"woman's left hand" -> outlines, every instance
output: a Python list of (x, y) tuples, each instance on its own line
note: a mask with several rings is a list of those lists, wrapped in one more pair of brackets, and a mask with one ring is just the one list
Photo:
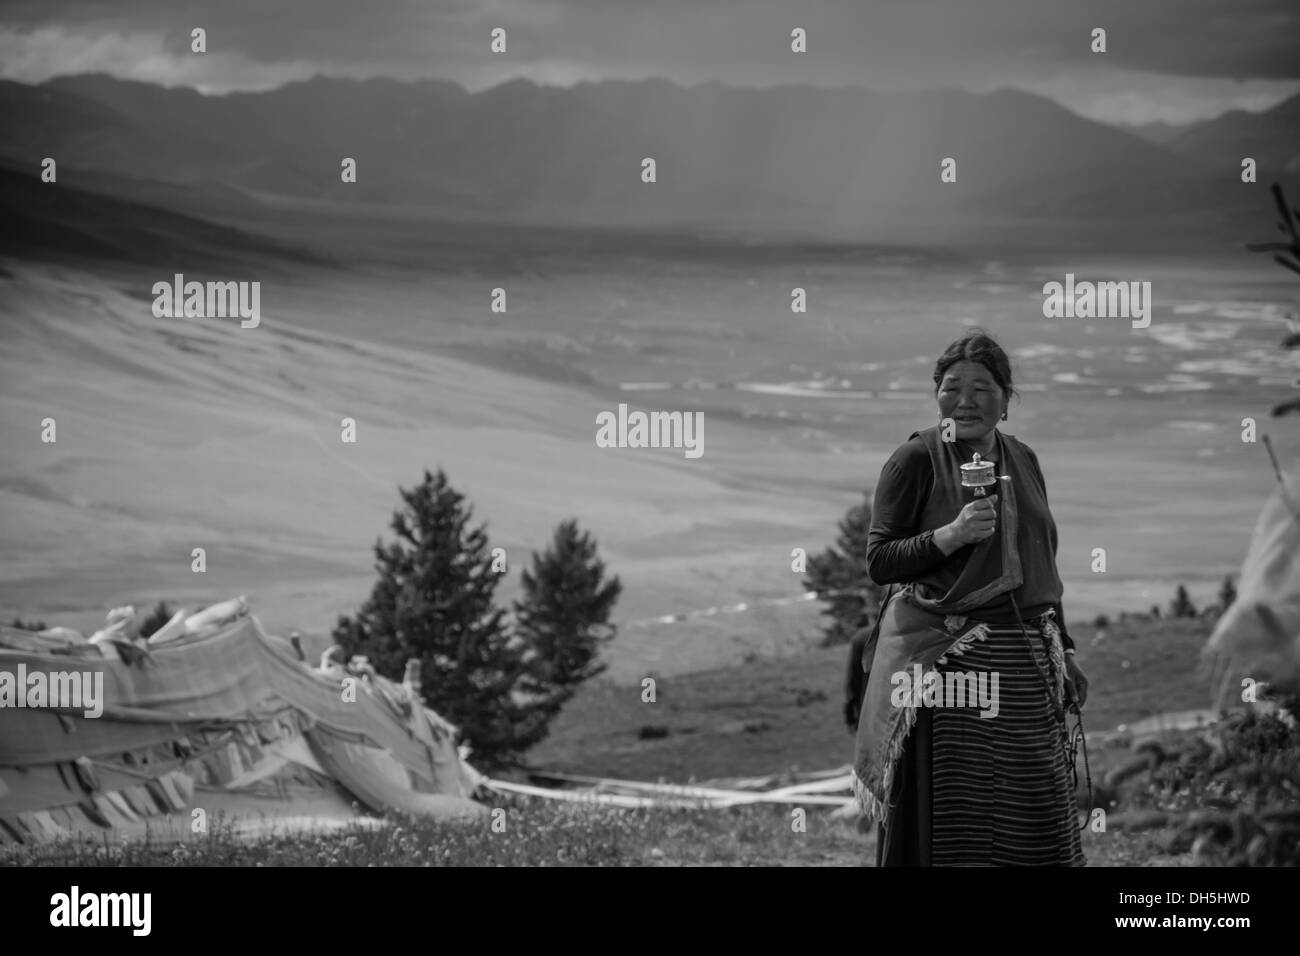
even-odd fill
[(1085, 675), (1075, 662), (1074, 655), (1066, 655), (1066, 696), (1075, 700), (1081, 709), (1085, 704), (1088, 690), (1088, 681)]

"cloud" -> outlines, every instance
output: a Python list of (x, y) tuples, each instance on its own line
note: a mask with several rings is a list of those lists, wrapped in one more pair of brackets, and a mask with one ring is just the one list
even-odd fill
[(1117, 70), (1103, 77), (1081, 77), (1070, 72), (1024, 84), (1024, 88), (1056, 100), (1079, 115), (1100, 121), (1139, 124), (1157, 120), (1177, 124), (1188, 123), (1236, 109), (1261, 111), (1300, 91), (1300, 82), (1280, 80), (1254, 80), (1242, 82), (1219, 78), (1175, 77), (1167, 75)]
[(255, 63), (235, 51), (206, 54), (178, 53), (169, 48), (162, 34), (80, 33), (55, 26), (26, 31), (0, 26), (0, 77), (34, 84), (54, 76), (87, 72), (106, 72), (118, 77), (167, 85), (191, 86), (204, 92), (226, 91), (230, 77), (239, 76), (241, 89), (268, 89), (312, 75), (314, 68), (305, 62)]
[[(15, 36), (27, 35), (35, 50), (10, 45), (28, 74), (102, 68), (120, 75), (143, 68), (120, 50), (146, 50), (148, 68), (159, 82), (186, 83), (199, 76), (209, 89), (258, 88), (277, 75), (294, 78), (313, 72), (358, 76), (440, 77), (478, 89), (518, 76), (559, 84), (613, 77), (662, 76), (685, 84), (712, 80), (753, 87), (795, 82), (893, 89), (955, 84), (974, 89), (1013, 85), (1105, 111), (1123, 108), (1132, 120), (1144, 113), (1195, 114), (1274, 99), (1300, 88), (1300, 8), (1291, 0), (1100, 0), (800, 0), (467, 0), (278, 0), (271, 8), (262, 0), (121, 0), (110, 7), (92, 0), (7, 0), (0, 21)], [(208, 29), (208, 62), (195, 63), (188, 51), (189, 30), (196, 25)], [(507, 30), (508, 52), (498, 56), (489, 50), (490, 31), (499, 25)], [(790, 30), (798, 25), (808, 30), (808, 53), (790, 51)], [(1107, 30), (1108, 52), (1095, 55), (1090, 46), (1094, 27)], [(94, 40), (117, 37), (105, 47)]]

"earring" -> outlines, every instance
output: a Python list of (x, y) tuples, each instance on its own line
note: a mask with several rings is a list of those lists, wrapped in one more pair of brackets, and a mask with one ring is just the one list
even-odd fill
[(1001, 420), (1006, 421), (1008, 417), (1006, 412), (1004, 411), (1001, 416)]

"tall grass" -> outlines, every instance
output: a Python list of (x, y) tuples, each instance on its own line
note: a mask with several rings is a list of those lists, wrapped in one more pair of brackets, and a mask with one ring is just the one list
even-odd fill
[(402, 816), (389, 817), (380, 828), (355, 824), (330, 832), (283, 832), (252, 839), (241, 836), (224, 818), (215, 820), (208, 833), (179, 843), (147, 839), (112, 843), (101, 837), (0, 850), (0, 864), (26, 866), (506, 866), (768, 865), (829, 862), (853, 864), (867, 860), (867, 848), (851, 822), (831, 820), (822, 808), (808, 808), (805, 832), (795, 832), (790, 806), (753, 805), (722, 810), (688, 809), (624, 809), (517, 798), (497, 800), (500, 814), (475, 824), (445, 823)]

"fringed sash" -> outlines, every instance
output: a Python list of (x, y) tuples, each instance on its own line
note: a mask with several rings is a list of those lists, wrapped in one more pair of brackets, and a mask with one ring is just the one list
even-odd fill
[[(892, 702), (895, 673), (929, 672), (932, 666), (946, 664), (950, 656), (960, 656), (975, 640), (987, 640), (990, 624), (959, 615), (945, 615), (929, 611), (915, 603), (915, 587), (909, 583), (896, 592), (882, 611), (881, 627), (861, 712), (856, 742), (853, 787), (861, 814), (884, 825), (888, 822), (894, 774), (908, 736), (916, 720), (917, 706), (897, 706)], [(1064, 654), (1054, 609), (1024, 624), (1038, 628), (1046, 638), (1056, 680), (1051, 690), (1059, 704), (1064, 698)]]

